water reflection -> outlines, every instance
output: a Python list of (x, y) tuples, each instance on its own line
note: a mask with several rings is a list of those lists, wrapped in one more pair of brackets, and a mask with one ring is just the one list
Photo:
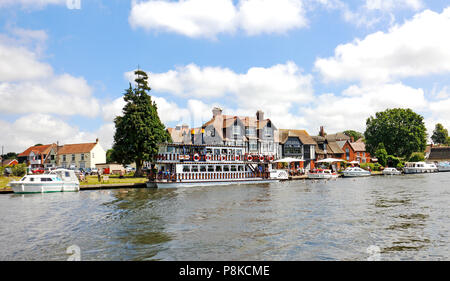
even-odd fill
[(75, 193), (0, 196), (0, 209), (4, 218), (0, 221), (0, 260), (65, 260), (67, 247), (74, 244), (80, 247), (82, 260), (366, 260), (368, 256), (367, 248), (372, 245), (380, 247), (382, 260), (407, 260), (450, 259), (450, 213), (449, 198), (450, 174), (411, 175), (396, 177), (375, 177), (360, 179), (340, 179), (336, 181), (294, 181), (268, 185), (241, 185), (172, 189), (129, 189), (86, 191)]

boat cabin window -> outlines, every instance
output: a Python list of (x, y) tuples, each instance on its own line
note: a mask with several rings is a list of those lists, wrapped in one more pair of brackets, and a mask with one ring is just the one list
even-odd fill
[(210, 148), (206, 148), (206, 154), (212, 154), (212, 149)]
[(233, 149), (229, 149), (228, 152), (228, 154), (233, 155), (235, 154), (235, 150)]
[(236, 165), (231, 165), (231, 170), (232, 172), (236, 172), (237, 170)]
[(27, 177), (23, 177), (21, 180), (21, 181), (25, 181)]
[(32, 176), (30, 179), (30, 182), (33, 182), (34, 180), (34, 178)]
[(208, 172), (214, 172), (214, 166), (210, 165), (208, 167)]
[(220, 149), (214, 149), (214, 155), (220, 155)]
[(171, 146), (167, 146), (167, 151), (168, 153), (172, 153), (175, 152), (175, 147)]
[(206, 172), (206, 166), (200, 166), (200, 172)]
[(227, 149), (222, 149), (222, 154), (227, 154)]
[(198, 167), (199, 166), (196, 165), (192, 166), (192, 172), (198, 172)]
[(70, 173), (66, 171), (65, 173), (65, 177), (70, 177)]
[(237, 149), (236, 152), (237, 155), (242, 155), (242, 149)]
[(52, 181), (52, 179), (50, 178), (41, 178), (41, 182)]
[(186, 165), (184, 165), (183, 168), (183, 172), (190, 172), (190, 166)]
[(222, 172), (222, 166), (218, 166), (220, 165), (216, 166), (216, 172)]
[(223, 167), (223, 171), (226, 172), (230, 171), (230, 169), (229, 165), (224, 165)]
[(243, 165), (239, 165), (238, 167), (238, 171), (242, 172), (243, 170), (244, 172), (244, 166)]

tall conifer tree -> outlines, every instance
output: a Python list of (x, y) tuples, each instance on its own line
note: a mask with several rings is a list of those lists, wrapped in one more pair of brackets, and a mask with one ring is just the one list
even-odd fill
[(152, 161), (158, 152), (158, 144), (165, 142), (171, 142), (171, 138), (160, 119), (157, 112), (157, 106), (148, 93), (151, 89), (147, 84), (148, 76), (143, 70), (137, 70), (134, 72), (136, 85), (134, 89), (131, 84), (124, 95), (124, 99), (126, 103), (123, 109), (123, 116), (118, 116), (114, 119), (116, 130), (114, 137), (113, 152), (113, 159), (122, 164), (129, 164), (135, 161), (136, 165), (135, 176), (142, 176), (142, 168), (145, 161)]

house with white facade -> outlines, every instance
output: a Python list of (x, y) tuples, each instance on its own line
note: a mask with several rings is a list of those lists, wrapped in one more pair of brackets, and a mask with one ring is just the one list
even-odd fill
[(68, 144), (63, 145), (58, 151), (58, 161), (59, 165), (65, 168), (73, 168), (77, 169), (80, 168), (84, 169), (89, 168), (96, 168), (96, 164), (105, 163), (106, 161), (106, 153), (98, 141), (97, 138), (95, 143)]

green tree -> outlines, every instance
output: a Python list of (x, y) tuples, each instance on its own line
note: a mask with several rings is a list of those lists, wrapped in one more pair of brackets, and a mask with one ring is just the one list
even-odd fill
[(414, 152), (411, 156), (408, 161), (411, 162), (416, 162), (423, 161), (425, 160), (424, 153), (418, 152)]
[(362, 136), (363, 138), (363, 134), (359, 132), (352, 130), (345, 130), (347, 131), (342, 132), (346, 135), (350, 137), (353, 137), (354, 141), (355, 141), (361, 138)]
[(106, 163), (114, 163), (114, 159), (113, 156), (114, 150), (112, 149), (108, 149), (106, 152)]
[(410, 109), (394, 108), (396, 109), (388, 109), (382, 112), (377, 112), (374, 118), (373, 115), (366, 120), (366, 130), (364, 134), (366, 142), (366, 148), (372, 155), (380, 143), (383, 143), (388, 154), (408, 158), (413, 152), (424, 151), (426, 147), (426, 141), (427, 137), (425, 124), (421, 115), (417, 114)]
[(377, 150), (375, 152), (375, 156), (378, 160), (378, 164), (379, 162), (382, 166), (386, 166), (387, 164), (388, 154), (385, 148), (383, 143), (380, 143), (378, 146)]
[(435, 126), (435, 130), (434, 130), (432, 135), (431, 138), (435, 144), (446, 144), (448, 140), (448, 130), (444, 128), (442, 124), (438, 123)]
[(158, 152), (158, 144), (171, 141), (171, 138), (160, 119), (157, 112), (157, 106), (148, 93), (151, 89), (147, 84), (148, 76), (144, 71), (138, 70), (134, 72), (136, 85), (133, 89), (131, 82), (124, 95), (124, 99), (126, 103), (123, 109), (123, 116), (117, 116), (114, 121), (116, 128), (113, 147), (114, 152), (112, 155), (117, 162), (124, 164), (136, 163), (136, 169), (135, 176), (142, 176), (142, 169), (144, 161), (152, 161)]

